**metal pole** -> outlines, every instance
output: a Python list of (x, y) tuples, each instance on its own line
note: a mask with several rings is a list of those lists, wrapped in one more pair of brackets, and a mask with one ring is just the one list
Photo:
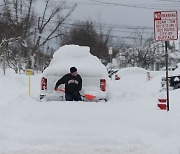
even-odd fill
[(169, 86), (168, 73), (168, 54), (167, 47), (168, 41), (165, 41), (165, 49), (166, 63), (166, 84), (167, 98), (167, 111), (169, 111)]
[(30, 97), (30, 85), (31, 87), (30, 79), (30, 75), (28, 75), (28, 94)]

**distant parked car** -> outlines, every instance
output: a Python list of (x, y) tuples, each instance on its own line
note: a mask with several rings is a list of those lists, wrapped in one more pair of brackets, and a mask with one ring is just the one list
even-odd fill
[[(169, 89), (172, 90), (180, 88), (180, 76), (170, 76), (169, 75), (168, 80)], [(160, 91), (166, 90), (166, 78), (164, 77), (162, 77), (161, 82), (161, 87)]]
[[(176, 68), (177, 67), (168, 67), (168, 71), (174, 71)], [(163, 66), (162, 71), (166, 71), (166, 67), (164, 67)]]
[[(81, 95), (88, 94), (95, 96), (95, 98), (91, 101), (108, 100), (109, 92), (109, 82), (108, 73), (106, 68), (97, 57), (90, 54), (90, 49), (89, 47), (74, 45), (66, 45), (62, 47), (61, 47), (54, 53), (53, 58), (50, 63), (49, 65), (44, 71), (42, 75), (41, 84), (40, 99), (51, 100), (65, 100), (65, 96), (63, 92), (59, 92), (54, 90), (55, 85), (58, 80), (59, 79), (64, 75), (69, 72), (69, 68), (73, 66), (77, 68), (78, 72), (78, 74), (80, 74), (82, 78), (82, 90), (80, 91)], [(64, 85), (60, 85), (59, 88), (64, 89)], [(81, 98), (85, 101), (89, 101), (85, 98)]]
[(109, 68), (108, 73), (109, 78), (113, 78), (111, 77), (118, 72), (118, 69), (110, 69)]
[[(169, 72), (168, 79), (168, 81), (169, 89), (172, 90), (180, 88), (180, 66), (179, 68), (180, 64), (178, 67), (178, 64), (176, 69), (173, 70), (175, 71)], [(161, 87), (160, 91), (166, 90), (166, 77), (162, 77), (161, 82)]]

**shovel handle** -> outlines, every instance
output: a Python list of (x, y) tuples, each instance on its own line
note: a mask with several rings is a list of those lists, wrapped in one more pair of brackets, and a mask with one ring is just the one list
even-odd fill
[(57, 91), (65, 93), (65, 90), (64, 90), (60, 88), (56, 88), (56, 92)]

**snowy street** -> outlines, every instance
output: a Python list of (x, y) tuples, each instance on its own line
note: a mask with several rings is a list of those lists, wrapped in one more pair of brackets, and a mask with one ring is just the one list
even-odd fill
[(173, 154), (180, 154), (180, 122), (179, 118), (180, 114), (179, 94), (180, 90), (175, 90), (170, 92), (170, 112), (159, 110), (157, 107), (157, 101), (160, 85), (160, 81), (161, 75), (155, 74), (150, 82), (146, 80), (146, 74), (142, 73), (137, 73), (123, 72), (120, 81), (111, 80), (111, 99), (105, 103), (103, 102), (98, 103), (94, 102), (59, 102), (57, 101), (43, 102), (38, 101), (39, 94), (41, 74), (36, 74), (31, 76), (31, 95), (28, 97), (28, 76), (24, 74), (16, 74), (9, 69), (6, 76), (0, 75), (0, 94), (1, 98), (0, 109), (0, 154), (7, 154), (54, 154), (88, 154), (92, 153), (99, 154)]
[(149, 1), (135, 0), (48, 0), (0, 0), (0, 127), (0, 154), (180, 154), (180, 26), (180, 0), (153, 0)]

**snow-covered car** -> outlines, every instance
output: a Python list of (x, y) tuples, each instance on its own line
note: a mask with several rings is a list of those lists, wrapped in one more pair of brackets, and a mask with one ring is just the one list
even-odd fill
[(117, 70), (119, 69), (110, 69), (109, 68), (108, 73), (109, 78), (110, 78), (119, 71)]
[[(169, 90), (172, 90), (180, 88), (180, 76), (175, 76), (177, 75), (173, 76), (169, 76), (168, 79)], [(161, 82), (161, 87), (160, 91), (166, 90), (166, 78), (164, 77), (162, 77)]]
[[(86, 94), (90, 94), (96, 97), (91, 101), (108, 100), (109, 95), (108, 91), (109, 87), (108, 81), (109, 81), (107, 69), (106, 68), (97, 57), (92, 55), (90, 52), (90, 48), (85, 46), (73, 45), (66, 45), (61, 47), (54, 53), (53, 58), (51, 61), (49, 65), (44, 71), (42, 75), (41, 84), (40, 99), (51, 100), (55, 100), (53, 101), (60, 100), (65, 100), (65, 96), (63, 92), (55, 91), (54, 88), (57, 81), (64, 75), (68, 73), (69, 73), (69, 68), (73, 66), (77, 68), (78, 72), (82, 78), (82, 89), (80, 92), (82, 96)], [(64, 85), (60, 85), (59, 88), (64, 89)], [(81, 98), (85, 101), (90, 101), (86, 99), (85, 97)]]
[[(176, 68), (177, 67), (168, 67), (168, 71), (174, 71)], [(163, 66), (162, 71), (166, 71), (166, 67), (164, 67)]]

